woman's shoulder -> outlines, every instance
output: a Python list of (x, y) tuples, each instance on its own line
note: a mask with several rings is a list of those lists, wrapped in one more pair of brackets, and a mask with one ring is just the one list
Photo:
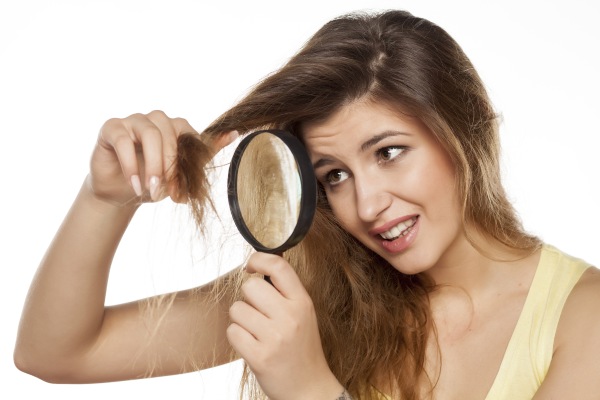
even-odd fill
[(563, 325), (563, 329), (569, 330), (577, 328), (578, 324), (563, 322), (562, 320), (567, 320), (573, 322), (571, 319), (587, 319), (589, 323), (594, 323), (600, 326), (600, 271), (596, 266), (589, 265), (584, 271), (568, 297), (561, 317), (561, 325)]
[[(568, 274), (573, 280), (573, 286), (565, 302), (561, 315), (556, 338), (556, 344), (560, 344), (561, 336), (565, 336), (568, 341), (577, 330), (582, 329), (581, 324), (596, 324), (600, 327), (600, 277), (600, 269), (582, 259), (574, 257), (561, 251), (554, 247), (549, 245), (544, 245), (545, 252), (552, 254), (556, 263), (555, 267), (560, 270), (566, 270), (565, 274)], [(562, 279), (568, 279), (560, 275), (555, 276)]]
[[(600, 297), (600, 270), (585, 261), (564, 254), (560, 252), (563, 266), (570, 266), (577, 269), (581, 272), (575, 284), (569, 294), (562, 310), (554, 341), (554, 350), (549, 370), (543, 383), (534, 399), (543, 398), (564, 398), (591, 399), (590, 394), (600, 392), (600, 362)], [(550, 249), (553, 253), (558, 250)]]

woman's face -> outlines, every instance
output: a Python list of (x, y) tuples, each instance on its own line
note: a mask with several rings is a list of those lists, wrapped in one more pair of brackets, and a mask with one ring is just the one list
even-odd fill
[(303, 127), (303, 137), (318, 179), (325, 189), (330, 206), (342, 226), (365, 245), (380, 255), (401, 272), (411, 274), (425, 271), (440, 264), (464, 241), (460, 207), (456, 189), (454, 169), (449, 157), (424, 124), (418, 120), (393, 111), (388, 107), (370, 102), (359, 101), (344, 107), (323, 122), (308, 124)]

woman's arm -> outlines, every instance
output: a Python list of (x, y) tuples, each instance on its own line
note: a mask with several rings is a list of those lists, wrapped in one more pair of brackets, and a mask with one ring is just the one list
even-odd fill
[[(142, 199), (160, 199), (168, 193), (174, 198), (178, 197), (176, 188), (166, 186), (176, 152), (176, 139), (179, 134), (194, 131), (184, 120), (169, 118), (160, 111), (145, 115), (137, 114), (121, 120), (110, 120), (103, 127), (92, 157), (90, 173), (41, 263), (28, 293), (21, 320), (14, 356), (17, 367), (42, 379), (54, 382), (94, 382), (131, 379), (151, 375), (172, 374), (210, 366), (228, 361), (229, 347), (225, 335), (228, 322), (227, 311), (230, 301), (226, 297), (216, 305), (210, 299), (210, 286), (193, 291), (187, 291), (154, 299), (151, 313), (144, 312), (144, 301), (109, 307), (104, 306), (110, 266), (119, 242)], [(213, 144), (215, 153), (233, 139), (226, 135)]]

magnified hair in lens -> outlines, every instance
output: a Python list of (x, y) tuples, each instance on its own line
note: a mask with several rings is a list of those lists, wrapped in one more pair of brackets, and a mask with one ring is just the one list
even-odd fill
[(298, 220), (301, 194), (300, 189), (299, 175), (294, 157), (284, 142), (275, 135), (266, 132), (258, 135), (249, 143), (245, 150), (239, 166), (237, 180), (237, 194), (243, 219), (250, 232), (264, 246), (270, 248), (276, 248), (283, 244), (291, 235)]

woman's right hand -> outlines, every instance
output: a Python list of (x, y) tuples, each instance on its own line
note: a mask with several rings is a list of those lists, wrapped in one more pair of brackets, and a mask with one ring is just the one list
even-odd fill
[[(100, 130), (96, 146), (91, 157), (90, 173), (88, 177), (88, 187), (97, 198), (110, 203), (121, 205), (131, 202), (158, 201), (169, 195), (175, 202), (182, 202), (182, 198), (174, 184), (169, 185), (177, 155), (177, 138), (184, 133), (198, 133), (184, 118), (171, 118), (161, 111), (153, 111), (147, 114), (134, 114), (124, 118), (114, 118), (106, 121)], [(214, 154), (234, 140), (237, 136), (233, 131), (211, 142)]]
[[(176, 305), (165, 301), (150, 317), (142, 313), (142, 301), (106, 307), (105, 302), (107, 284), (112, 261), (120, 241), (139, 203), (169, 196), (175, 200), (182, 198), (176, 185), (165, 185), (176, 171), (178, 137), (184, 133), (197, 133), (184, 119), (169, 117), (158, 110), (145, 115), (135, 114), (123, 119), (111, 119), (102, 126), (91, 160), (91, 170), (83, 186), (45, 254), (32, 282), (23, 311), (14, 353), (15, 363), (21, 370), (51, 382), (76, 383), (134, 379), (147, 374), (151, 365), (153, 374), (166, 375), (197, 368), (220, 351), (222, 361), (228, 360), (229, 346), (223, 339), (229, 316), (222, 307), (215, 307), (207, 300), (208, 294), (199, 296), (180, 293)], [(202, 140), (213, 155), (237, 136), (233, 133), (210, 136)], [(220, 327), (220, 334), (212, 330), (195, 329), (208, 325)]]

